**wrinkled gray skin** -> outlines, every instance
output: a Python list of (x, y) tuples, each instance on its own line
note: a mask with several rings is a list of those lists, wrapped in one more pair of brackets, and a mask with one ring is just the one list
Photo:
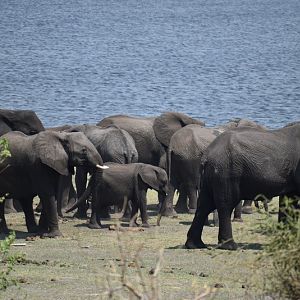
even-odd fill
[[(158, 166), (167, 170), (166, 163), (166, 153), (171, 137), (176, 131), (189, 124), (197, 124), (202, 126), (206, 125), (200, 120), (194, 119), (184, 114), (175, 112), (166, 112), (155, 118), (150, 118), (134, 117), (122, 115), (107, 117), (97, 124), (99, 126), (115, 125), (127, 131), (134, 139), (139, 158), (139, 162), (150, 164), (156, 166)], [(166, 203), (166, 208), (163, 214), (169, 216), (176, 214), (176, 213), (173, 209), (173, 203)]]
[[(103, 162), (113, 162), (117, 163), (124, 164), (134, 163), (138, 161), (138, 153), (133, 139), (128, 132), (115, 126), (110, 126), (106, 128), (101, 128), (97, 126), (93, 125), (80, 125), (78, 126), (73, 126), (66, 131), (71, 132), (80, 132), (84, 133), (86, 137), (90, 140), (95, 147), (102, 158)], [(86, 188), (88, 170), (83, 167), (77, 167), (75, 179), (77, 192), (77, 196), (80, 197), (84, 192)], [(82, 218), (87, 218), (86, 210), (87, 212), (87, 207), (86, 203), (82, 203), (77, 212), (75, 216)]]
[[(173, 201), (174, 193), (176, 189), (180, 192), (180, 195), (175, 210), (180, 213), (195, 213), (197, 206), (197, 194), (199, 190), (200, 178), (200, 161), (204, 151), (208, 146), (220, 133), (218, 130), (199, 126), (200, 125), (189, 125), (179, 130), (172, 136), (168, 151), (169, 159), (170, 165), (169, 163), (170, 190), (167, 198), (171, 198), (167, 201)], [(187, 198), (183, 198), (183, 194), (187, 196), (189, 200), (189, 206), (187, 203)]]
[(34, 111), (28, 110), (12, 110), (0, 109), (0, 136), (11, 131), (18, 131), (22, 132), (27, 135), (32, 135), (40, 132), (45, 130), (44, 126)]
[(126, 165), (120, 164), (112, 164), (108, 163), (109, 169), (96, 172), (96, 176), (91, 177), (87, 190), (75, 205), (67, 211), (70, 211), (76, 208), (81, 202), (86, 200), (90, 194), (93, 194), (92, 201), (92, 212), (89, 224), (88, 226), (93, 229), (101, 228), (100, 216), (99, 213), (103, 207), (114, 205), (123, 206), (124, 197), (132, 202), (132, 208), (130, 226), (137, 226), (136, 220), (137, 218), (138, 210), (140, 210), (142, 221), (142, 225), (149, 228), (147, 212), (146, 194), (148, 188), (153, 189), (160, 193), (165, 198), (168, 187), (167, 173), (161, 168), (147, 164), (139, 163), (134, 163)]
[[(32, 135), (40, 132), (45, 130), (45, 129), (41, 121), (37, 116), (35, 112), (30, 110), (14, 110), (0, 109), (0, 136), (11, 131), (18, 131), (22, 132), (27, 135)], [(21, 210), (20, 206), (18, 202), (12, 199), (8, 199), (5, 203), (5, 213), (16, 212), (16, 208), (19, 212)]]
[[(94, 171), (97, 164), (102, 164), (102, 159), (90, 141), (81, 133), (57, 133), (45, 131), (32, 136), (27, 136), (20, 132), (12, 132), (8, 133), (3, 136), (8, 141), (11, 157), (7, 158), (0, 165), (0, 196), (7, 194), (20, 202), (25, 213), (26, 225), (29, 232), (34, 232), (41, 231), (44, 237), (53, 237), (61, 235), (58, 224), (56, 198), (58, 187), (59, 179), (61, 175), (66, 176), (73, 172), (73, 167), (81, 165), (87, 165)], [(38, 228), (34, 217), (32, 204), (33, 199), (37, 194), (40, 198), (43, 206)], [(1, 232), (7, 233), (8, 231), (4, 215), (4, 203), (0, 203), (0, 228)]]
[(204, 223), (209, 213), (217, 209), (219, 216), (219, 231), (218, 240), (222, 249), (235, 250), (237, 246), (233, 239), (231, 223), (231, 214), (235, 206), (243, 199), (254, 199), (257, 195), (262, 194), (269, 198), (286, 195), (291, 196), (300, 196), (300, 122), (281, 129), (265, 131), (260, 129), (252, 129), (247, 127), (234, 129), (224, 133), (216, 138), (208, 147), (201, 161), (202, 180), (197, 210), (191, 226), (187, 235), (186, 248), (205, 248), (201, 238)]
[[(167, 202), (173, 201), (174, 192), (176, 188), (180, 193), (178, 201), (175, 207), (176, 211), (182, 213), (195, 213), (197, 206), (197, 197), (199, 192), (200, 176), (200, 162), (203, 154), (206, 149), (213, 140), (222, 133), (233, 128), (249, 126), (248, 127), (265, 129), (264, 127), (252, 121), (244, 119), (235, 119), (230, 121), (222, 126), (214, 128), (208, 128), (197, 125), (189, 125), (175, 132), (171, 138), (168, 150), (169, 171), (170, 185), (170, 191)], [(240, 208), (234, 217), (241, 219)], [(189, 202), (186, 200), (188, 196)]]

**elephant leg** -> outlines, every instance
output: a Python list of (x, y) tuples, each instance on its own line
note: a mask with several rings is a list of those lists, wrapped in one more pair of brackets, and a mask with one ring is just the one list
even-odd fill
[(42, 199), (43, 210), (46, 216), (46, 220), (49, 231), (42, 234), (42, 237), (47, 237), (52, 238), (60, 236), (62, 236), (62, 234), (59, 229), (58, 222), (57, 206), (57, 202), (54, 195), (50, 195), (52, 196), (45, 196), (41, 197)]
[[(47, 216), (44, 209), (42, 209), (41, 211), (38, 227), (39, 227), (39, 231), (42, 235), (43, 234), (48, 232), (48, 223)], [(41, 204), (41, 201), (40, 202)]]
[[(121, 211), (122, 215), (123, 214), (120, 220), (123, 221), (128, 221), (128, 220), (130, 221), (132, 210), (132, 202), (133, 201), (129, 200), (128, 199), (127, 204), (125, 208), (123, 207)], [(125, 197), (124, 200), (125, 202)], [(124, 202), (123, 205), (124, 207)]]
[(185, 244), (186, 248), (190, 249), (205, 248), (206, 248), (206, 246), (201, 239), (203, 228), (209, 214), (215, 209), (215, 205), (214, 204), (213, 199), (209, 199), (208, 195), (203, 191), (202, 191), (199, 196), (200, 198), (199, 205), (197, 209), (192, 223), (187, 235), (187, 240)]
[(141, 191), (141, 195), (140, 199), (141, 199), (140, 207), (139, 207), (141, 212), (142, 226), (143, 227), (149, 228), (150, 226), (148, 222), (147, 207), (146, 190), (142, 190), (144, 191)]
[(137, 220), (138, 214), (138, 210), (137, 199), (133, 199), (132, 204), (131, 219), (130, 217), (129, 227), (137, 227), (138, 225)]
[(287, 218), (285, 208), (286, 207), (284, 199), (286, 198), (283, 196), (279, 196), (279, 207), (278, 218), (278, 222), (282, 222), (285, 223), (286, 221), (286, 216)]
[(17, 211), (14, 206), (14, 202), (13, 204), (14, 200), (11, 198), (9, 198), (5, 200), (4, 209), (5, 214), (16, 213)]
[(22, 206), (19, 200), (15, 199), (13, 199), (13, 205), (16, 211), (18, 212), (22, 212), (23, 211)]
[(4, 205), (5, 207), (4, 201), (1, 201), (0, 204), (0, 233), (8, 234), (9, 232), (9, 230), (6, 223), (4, 212)]
[(175, 206), (175, 209), (177, 213), (187, 213), (188, 211), (188, 207), (187, 202), (188, 198), (187, 197), (187, 193), (184, 187), (180, 187), (179, 192), (179, 196), (177, 202)]
[(253, 201), (251, 200), (244, 200), (244, 202), (242, 208), (242, 213), (245, 214), (251, 214), (253, 213), (252, 204)]
[(197, 206), (197, 191), (196, 187), (188, 186), (187, 189), (187, 193), (189, 200), (189, 204), (188, 213), (193, 214), (196, 212)]
[(27, 198), (18, 199), (21, 205), (25, 215), (26, 226), (29, 233), (36, 233), (39, 231), (39, 227), (37, 225), (35, 218), (32, 203), (33, 205), (33, 198), (31, 197)]
[(232, 221), (233, 222), (243, 222), (242, 215), (242, 201), (240, 201), (238, 205), (235, 207), (234, 212), (234, 217)]
[(270, 211), (268, 209), (268, 202), (265, 198), (263, 201), (263, 204), (265, 212), (266, 212)]
[(219, 232), (218, 236), (219, 248), (229, 250), (236, 250), (237, 246), (233, 239), (232, 228), (231, 220), (232, 208), (231, 210), (227, 208), (221, 207), (223, 208), (218, 208), (219, 220)]
[(36, 212), (42, 212), (42, 201), (39, 201), (39, 203), (35, 209)]
[(101, 229), (102, 227), (101, 228), (101, 223), (99, 217), (99, 216), (96, 211), (92, 209), (92, 211), (91, 216), (89, 221), (88, 226), (90, 229)]
[[(83, 194), (86, 188), (87, 178), (87, 172), (84, 168), (80, 167), (78, 167), (76, 171), (75, 181), (76, 185), (77, 193), (79, 199), (82, 194)], [(83, 203), (79, 206), (77, 211), (74, 215), (74, 217), (85, 219), (87, 218), (87, 210), (88, 206), (86, 202), (84, 203)]]

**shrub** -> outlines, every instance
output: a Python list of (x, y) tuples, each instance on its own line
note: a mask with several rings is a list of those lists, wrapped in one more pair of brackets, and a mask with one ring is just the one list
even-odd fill
[(264, 226), (264, 232), (270, 236), (270, 241), (264, 248), (264, 250), (260, 260), (271, 262), (272, 269), (266, 275), (265, 290), (276, 298), (300, 299), (300, 226), (299, 209), (292, 209), (288, 204), (292, 201), (286, 197), (284, 210), (286, 215), (286, 223), (279, 223), (269, 218), (269, 221)]
[(5, 139), (0, 139), (0, 163), (6, 158), (11, 156), (9, 149), (7, 140)]

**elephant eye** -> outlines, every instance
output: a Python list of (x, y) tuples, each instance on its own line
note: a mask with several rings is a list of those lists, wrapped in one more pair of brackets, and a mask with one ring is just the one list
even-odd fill
[(82, 149), (82, 154), (85, 155), (87, 154), (87, 149), (85, 148)]

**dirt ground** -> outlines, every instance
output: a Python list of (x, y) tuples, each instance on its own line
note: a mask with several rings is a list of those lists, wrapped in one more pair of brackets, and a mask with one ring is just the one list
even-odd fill
[[(218, 227), (205, 227), (203, 239), (212, 249), (194, 250), (188, 250), (183, 248), (187, 232), (194, 216), (186, 214), (181, 214), (176, 218), (162, 218), (160, 227), (156, 227), (156, 193), (150, 191), (148, 195), (150, 221), (151, 227), (143, 230), (129, 231), (126, 223), (120, 224), (125, 227), (123, 231), (110, 230), (109, 225), (117, 224), (115, 219), (103, 221), (104, 228), (100, 230), (92, 230), (86, 227), (86, 221), (71, 218), (72, 213), (61, 221), (60, 228), (64, 236), (56, 239), (43, 239), (37, 238), (29, 241), (22, 213), (6, 215), (9, 227), (16, 232), (17, 238), (11, 251), (25, 254), (25, 260), (15, 266), (12, 276), (18, 280), (17, 286), (11, 286), (5, 291), (0, 293), (0, 299), (108, 299), (108, 281), (112, 289), (120, 287), (120, 278), (114, 275), (122, 271), (122, 255), (129, 258), (126, 262), (124, 269), (129, 274), (128, 280), (136, 290), (142, 291), (141, 278), (145, 281), (144, 288), (151, 291), (150, 273), (154, 272), (160, 249), (163, 249), (162, 262), (157, 281), (161, 299), (195, 299), (195, 295), (205, 294), (205, 299), (256, 299), (261, 295), (259, 271), (259, 267), (256, 260), (268, 238), (259, 233), (255, 228), (265, 216), (257, 211), (251, 215), (243, 215), (244, 223), (233, 223), (234, 237), (240, 248), (236, 251), (227, 251), (216, 249)], [(124, 299), (127, 294), (113, 293), (111, 299)], [(134, 260), (134, 255), (138, 255), (142, 260)], [(136, 268), (137, 261), (141, 266)]]

